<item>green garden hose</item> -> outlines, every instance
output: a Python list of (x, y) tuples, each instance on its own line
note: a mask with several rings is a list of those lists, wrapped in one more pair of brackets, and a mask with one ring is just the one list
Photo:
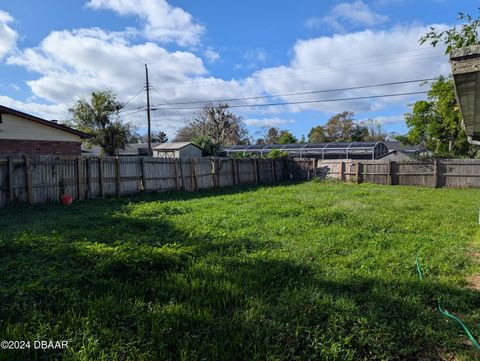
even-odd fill
[[(475, 347), (479, 350), (480, 350), (480, 346), (466, 326), (461, 320), (447, 311), (441, 307), (440, 302), (438, 304), (438, 309), (440, 313), (444, 316), (453, 320), (461, 327), (467, 336), (472, 342)], [(417, 270), (419, 277), (420, 280), (423, 280), (423, 275), (422, 271), (418, 257), (418, 253), (417, 251), (416, 262)]]

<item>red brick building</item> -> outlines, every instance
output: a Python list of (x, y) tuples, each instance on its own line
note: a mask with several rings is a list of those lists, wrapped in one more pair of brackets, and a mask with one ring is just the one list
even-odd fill
[(63, 125), (37, 117), (6, 107), (0, 105), (0, 155), (81, 155), (81, 145), (82, 139), (88, 139), (89, 135)]

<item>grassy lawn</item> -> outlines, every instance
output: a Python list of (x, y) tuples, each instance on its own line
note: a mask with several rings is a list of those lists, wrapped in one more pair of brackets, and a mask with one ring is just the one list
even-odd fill
[[(155, 194), (127, 199), (83, 202), (67, 207), (58, 206), (22, 207), (0, 210), (0, 340), (69, 340), (68, 351), (0, 351), (1, 360), (57, 359), (84, 360), (434, 360), (440, 359), (473, 360), (480, 355), (454, 323), (442, 317), (436, 309), (439, 298), (444, 307), (464, 320), (475, 336), (480, 336), (480, 293), (467, 287), (465, 277), (478, 271), (478, 263), (473, 256), (480, 248), (480, 227), (477, 223), (480, 191), (311, 182), (301, 184), (190, 193)], [(418, 250), (425, 277), (419, 282), (414, 259)]]

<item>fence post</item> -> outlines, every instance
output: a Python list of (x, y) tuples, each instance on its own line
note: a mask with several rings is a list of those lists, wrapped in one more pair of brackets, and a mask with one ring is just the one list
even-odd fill
[(91, 191), (90, 190), (90, 160), (88, 156), (86, 159), (86, 183), (85, 194), (87, 200), (88, 198), (89, 200)]
[(239, 164), (239, 160), (235, 160), (236, 170), (237, 185), (241, 184), (240, 183), (240, 175)]
[(116, 193), (117, 197), (120, 197), (121, 193), (121, 187), (120, 168), (120, 159), (117, 157), (115, 161), (116, 165)]
[(31, 161), (29, 156), (25, 156), (25, 166), (26, 174), (27, 190), (28, 200), (29, 204), (33, 205), (33, 193), (32, 176), (31, 165)]
[(341, 161), (340, 168), (340, 179), (341, 181), (345, 181), (345, 162), (343, 161)]
[(316, 158), (314, 158), (314, 176), (316, 179), (317, 175), (318, 163), (318, 159)]
[(276, 174), (276, 159), (274, 158), (271, 159), (272, 175), (272, 181), (275, 182), (277, 181)]
[(77, 171), (76, 170), (77, 178), (77, 192), (78, 200), (82, 200), (84, 199), (82, 189), (82, 171), (81, 167), (82, 167), (81, 161), (81, 157), (77, 157), (76, 161), (76, 165)]
[(356, 162), (356, 182), (359, 183), (357, 184), (362, 183), (362, 164), (360, 162)]
[(14, 199), (14, 193), (13, 174), (14, 170), (13, 165), (13, 160), (11, 156), (9, 156), (8, 159), (8, 174), (9, 194), (9, 202), (10, 204), (13, 203)]
[(180, 157), (178, 161), (179, 163), (180, 175), (180, 179), (181, 183), (180, 185), (180, 189), (185, 190), (185, 186), (183, 172), (182, 160)]
[(145, 163), (143, 155), (141, 158), (140, 156), (140, 166), (141, 178), (141, 182), (140, 187), (142, 192), (145, 192)]
[(235, 160), (236, 159), (232, 158), (231, 167), (232, 183), (233, 185), (237, 184), (234, 182), (236, 181), (235, 170)]
[(190, 165), (191, 163), (191, 175), (192, 191), (194, 191), (198, 190), (197, 176), (195, 166), (195, 159), (191, 158)]
[(392, 176), (392, 162), (390, 159), (387, 164), (387, 185), (391, 185), (393, 184), (392, 181), (393, 177)]
[(105, 198), (105, 188), (104, 183), (103, 164), (103, 159), (99, 157), (98, 159), (99, 163), (99, 170), (98, 168), (99, 174), (99, 183), (100, 193), (102, 198)]
[(216, 172), (217, 184), (218, 188), (220, 188), (220, 161), (219, 159), (215, 159), (216, 168)]
[(261, 183), (260, 182), (260, 174), (258, 160), (256, 157), (254, 160), (255, 177), (256, 183), (257, 184)]
[(175, 185), (177, 192), (180, 188), (179, 180), (178, 176), (177, 163), (177, 158), (174, 158), (174, 173), (175, 181)]
[(437, 188), (438, 186), (438, 163), (436, 158), (434, 159), (433, 168), (433, 184), (434, 188)]

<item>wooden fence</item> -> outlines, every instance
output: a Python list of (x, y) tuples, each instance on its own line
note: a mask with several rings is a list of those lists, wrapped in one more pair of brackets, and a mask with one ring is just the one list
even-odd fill
[(445, 160), (435, 159), (436, 160), (404, 162), (384, 161), (339, 161), (335, 160), (329, 161), (318, 161), (317, 172), (323, 176), (347, 181), (362, 182), (364, 181), (374, 183), (388, 185), (404, 185), (438, 187), (455, 187), (459, 188), (480, 187), (480, 160), (470, 160), (449, 159)]
[[(147, 157), (106, 157), (102, 158), (88, 157), (20, 156), (2, 157), (0, 159), (0, 207), (15, 203), (41, 204), (51, 202), (58, 202), (62, 194), (69, 194), (78, 200), (135, 194), (143, 192), (158, 192), (176, 190), (194, 191), (209, 188), (219, 188), (228, 186), (267, 183), (295, 178), (294, 173), (293, 161), (284, 159), (251, 159), (205, 158), (185, 161)], [(300, 173), (299, 179), (305, 178), (305, 173)], [(314, 175), (308, 171), (308, 178)]]
[(252, 159), (206, 158), (187, 160), (178, 160), (148, 157), (113, 157), (97, 158), (93, 157), (15, 156), (8, 157), (4, 156), (0, 158), (0, 207), (16, 203), (42, 204), (52, 202), (58, 202), (63, 194), (69, 194), (78, 200), (137, 194), (143, 192), (157, 192), (177, 190), (193, 191), (210, 188), (220, 188), (229, 186), (268, 183), (287, 180), (308, 180), (314, 177), (333, 178), (346, 181), (375, 183), (387, 185), (403, 185), (441, 187), (480, 187), (480, 160), (437, 160), (418, 162), (322, 160), (310, 159)]

